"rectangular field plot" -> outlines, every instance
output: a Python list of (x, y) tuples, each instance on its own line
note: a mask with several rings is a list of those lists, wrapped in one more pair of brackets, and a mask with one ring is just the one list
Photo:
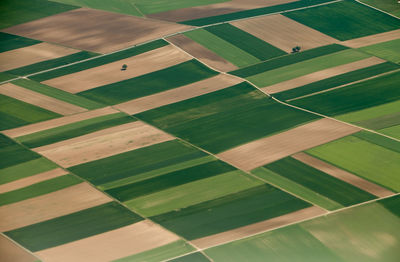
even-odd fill
[(268, 185), (263, 185), (223, 197), (201, 203), (196, 205), (162, 214), (157, 216), (151, 217), (152, 220), (160, 224), (170, 230), (190, 240), (196, 239), (252, 224), (296, 211), (310, 206), (311, 205), (286, 193)]
[(36, 257), (31, 254), (26, 250), (23, 249), (23, 248), (4, 236), (5, 235), (0, 235), (0, 252), (2, 255), (2, 259), (7, 262), (8, 261), (12, 262), (13, 261), (18, 260), (16, 261), (34, 262), (38, 262), (37, 257)]
[(102, 86), (89, 90), (78, 93), (81, 96), (102, 103), (112, 105), (124, 102), (130, 100), (175, 88), (208, 78), (217, 75), (218, 73), (208, 68), (196, 60), (191, 60), (186, 62), (157, 71), (122, 81)]
[(400, 17), (400, 9), (397, 3), (393, 1), (389, 0), (362, 0), (361, 2), (365, 3), (372, 6), (384, 11), (388, 12), (398, 17)]
[[(315, 262), (322, 261), (333, 262), (356, 261), (396, 261), (398, 253), (397, 248), (400, 241), (400, 236), (396, 228), (400, 227), (400, 219), (380, 203), (372, 203), (325, 216), (244, 239), (206, 250), (206, 254), (215, 262), (230, 261), (234, 262), (249, 261), (306, 261)], [(371, 239), (371, 235), (377, 236)]]
[(97, 206), (74, 213), (35, 224), (6, 232), (5, 234), (33, 252), (57, 246), (81, 239), (133, 224), (144, 219), (119, 204), (115, 202), (112, 202)]
[(400, 30), (399, 33), (398, 39), (382, 43), (372, 45), (360, 48), (363, 51), (373, 55), (396, 63), (400, 63), (400, 51), (398, 47), (400, 46)]
[(2, 32), (0, 32), (0, 51), (1, 53), (15, 49), (21, 48), (33, 45), (40, 43), (40, 41), (23, 37)]
[(354, 136), (350, 136), (331, 142), (309, 150), (306, 152), (312, 155), (368, 180), (396, 192), (400, 192), (400, 178), (397, 174), (400, 167), (400, 153), (372, 143)]
[(220, 152), (241, 144), (293, 127), (302, 123), (310, 121), (317, 118), (316, 116), (296, 110), (282, 105), (275, 102), (262, 93), (246, 83), (242, 83), (231, 87), (211, 93), (155, 109), (136, 115), (139, 119), (143, 119), (148, 122), (156, 126), (204, 148), (209, 151), (215, 153)]
[(350, 85), (337, 89), (292, 101), (290, 103), (319, 113), (331, 116), (339, 115), (372, 107), (377, 106), (400, 99), (400, 89), (398, 88), (400, 81), (400, 72), (395, 72), (358, 83)]
[[(327, 5), (285, 13), (284, 15), (299, 22), (342, 41), (389, 31), (399, 29), (400, 25), (400, 20), (388, 15), (363, 5), (354, 1), (346, 0), (343, 1)], [(370, 23), (371, 19), (375, 21), (375, 23)]]
[(374, 199), (374, 196), (356, 187), (318, 170), (299, 161), (293, 158), (288, 157), (251, 171), (256, 175), (272, 183), (273, 184), (324, 208), (330, 210), (352, 205), (362, 202)]

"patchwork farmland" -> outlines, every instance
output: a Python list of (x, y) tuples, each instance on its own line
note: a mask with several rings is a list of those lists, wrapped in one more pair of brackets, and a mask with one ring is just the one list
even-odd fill
[(0, 86), (0, 260), (5, 262), (70, 261), (336, 261), (398, 261), (400, 244), (400, 22), (398, 4), (371, 0), (110, 0), (45, 0), (19, 1), (3, 0), (0, 6)]

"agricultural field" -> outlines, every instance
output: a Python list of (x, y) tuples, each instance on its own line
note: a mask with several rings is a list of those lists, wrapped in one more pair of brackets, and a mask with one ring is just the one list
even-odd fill
[(399, 260), (400, 192), (400, 22), (396, 5), (387, 1), (361, 0), (35, 0), (11, 1), (3, 0), (0, 4), (0, 137), (0, 260), (6, 262), (50, 262), (217, 261), (366, 261), (392, 262)]

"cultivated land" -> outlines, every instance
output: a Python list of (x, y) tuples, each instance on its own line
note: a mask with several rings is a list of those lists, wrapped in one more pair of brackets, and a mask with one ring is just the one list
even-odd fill
[(397, 39), (390, 41), (367, 46), (359, 49), (363, 51), (382, 58), (396, 63), (400, 63), (400, 52), (397, 47), (400, 45), (400, 30)]
[(0, 252), (2, 255), (2, 261), (7, 262), (21, 261), (26, 262), (33, 262), (37, 261), (37, 258), (13, 242), (2, 235), (0, 235)]
[(380, 43), (400, 38), (400, 29), (396, 30), (394, 30), (387, 32), (372, 35), (345, 41), (342, 41), (341, 44), (352, 48), (358, 48), (366, 46)]

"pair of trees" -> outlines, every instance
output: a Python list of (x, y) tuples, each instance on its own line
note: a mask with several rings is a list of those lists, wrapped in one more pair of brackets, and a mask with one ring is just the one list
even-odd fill
[(301, 49), (301, 47), (299, 46), (294, 47), (292, 49), (292, 53), (296, 53), (300, 51)]

